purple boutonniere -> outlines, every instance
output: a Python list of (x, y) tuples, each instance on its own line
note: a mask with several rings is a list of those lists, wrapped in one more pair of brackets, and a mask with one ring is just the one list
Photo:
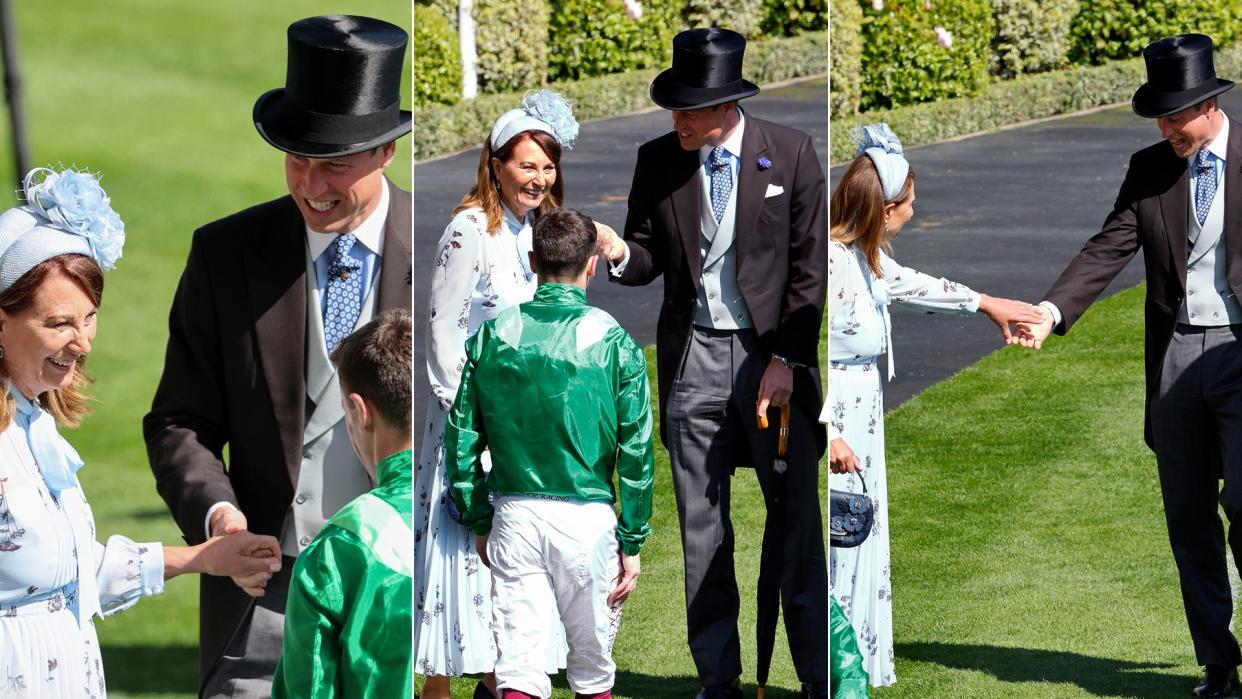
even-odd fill
[(773, 164), (771, 160), (765, 156), (761, 156), (757, 162), (757, 166), (759, 171), (765, 171), (771, 168)]

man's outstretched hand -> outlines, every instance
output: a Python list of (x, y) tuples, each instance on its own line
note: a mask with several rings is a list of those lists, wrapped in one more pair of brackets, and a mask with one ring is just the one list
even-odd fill
[(1033, 323), (1019, 323), (1016, 327), (1010, 343), (1037, 350), (1041, 348), (1043, 342), (1053, 330), (1054, 320), (1051, 312), (1045, 305), (1038, 306), (1042, 316), (1039, 322)]
[(597, 252), (610, 262), (615, 263), (619, 262), (624, 258), (626, 245), (620, 235), (611, 227), (598, 221), (594, 221), (597, 233)]
[[(212, 513), (209, 524), (212, 537), (221, 537), (248, 531), (248, 525), (246, 517), (240, 510), (233, 507), (222, 507)], [(234, 583), (248, 595), (254, 597), (262, 597), (267, 581), (273, 576), (271, 572), (258, 571), (247, 574), (229, 575)], [(279, 571), (279, 564), (275, 567)], [(279, 563), (279, 554), (276, 559)]]

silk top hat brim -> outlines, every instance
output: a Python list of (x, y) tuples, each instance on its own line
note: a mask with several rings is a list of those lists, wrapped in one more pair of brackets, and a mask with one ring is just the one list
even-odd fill
[(340, 15), (313, 17), (294, 22), (288, 29), (288, 59), (285, 87), (268, 91), (255, 102), (253, 120), (261, 137), (276, 148), (295, 155), (318, 158), (337, 157), (362, 152), (396, 139), (412, 131), (412, 113), (400, 108), (400, 85), (408, 36), (403, 29), (384, 21), (366, 17)]
[(726, 29), (712, 28), (685, 30), (674, 37), (672, 67), (658, 74), (650, 86), (650, 96), (653, 102), (665, 109), (677, 111), (708, 107), (753, 96), (761, 90), (757, 85), (740, 77), (746, 41), (741, 35)]
[(1209, 98), (1220, 94), (1234, 87), (1234, 82), (1216, 77), (1213, 60), (1211, 38), (1198, 34), (1185, 34), (1159, 40), (1147, 46), (1143, 53), (1149, 80), (1137, 90), (1132, 99), (1132, 108), (1135, 114), (1147, 118), (1157, 118), (1167, 116), (1196, 105)]
[[(284, 87), (264, 93), (255, 104), (253, 116), (256, 129), (262, 138), (277, 149), (291, 154), (315, 158), (339, 157), (366, 151), (397, 139), (412, 132), (412, 112), (396, 109), (384, 119), (375, 119), (376, 123), (388, 120), (389, 124), (377, 123), (368, 125), (360, 120), (342, 124), (336, 129), (321, 124), (320, 130), (310, 130), (305, 124), (293, 125), (288, 123), (297, 117), (297, 110), (288, 108)], [(359, 137), (366, 137), (361, 140), (353, 141)]]

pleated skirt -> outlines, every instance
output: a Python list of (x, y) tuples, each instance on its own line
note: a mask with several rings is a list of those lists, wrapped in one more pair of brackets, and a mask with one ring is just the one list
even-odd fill
[(28, 607), (22, 607), (16, 616), (0, 615), (0, 697), (19, 697), (35, 699), (102, 699), (107, 696), (98, 641), (92, 621), (88, 620), (80, 629), (73, 613), (68, 607), (31, 613)]

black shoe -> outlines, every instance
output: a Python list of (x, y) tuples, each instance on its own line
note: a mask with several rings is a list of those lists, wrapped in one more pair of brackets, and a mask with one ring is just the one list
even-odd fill
[(742, 699), (743, 695), (739, 683), (735, 680), (732, 684), (720, 686), (705, 687), (696, 695), (695, 699)]
[(828, 699), (829, 693), (828, 681), (823, 682), (809, 683), (803, 683), (800, 696), (804, 699)]
[(480, 680), (477, 685), (473, 695), (473, 699), (496, 699), (495, 695), (490, 691), (482, 680)]
[(1239, 685), (1238, 671), (1236, 667), (1209, 664), (1205, 666), (1203, 680), (1192, 690), (1195, 695), (1201, 697), (1230, 697), (1235, 695)]

